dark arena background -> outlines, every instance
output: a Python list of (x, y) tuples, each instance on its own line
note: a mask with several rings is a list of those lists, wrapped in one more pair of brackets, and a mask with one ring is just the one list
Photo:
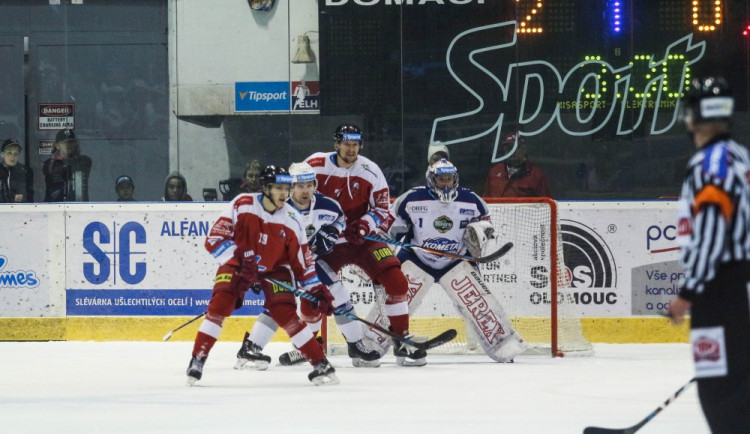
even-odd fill
[[(462, 183), (480, 191), (488, 166), (505, 156), (496, 146), (498, 135), (518, 128), (525, 137), (530, 158), (548, 173), (555, 199), (653, 199), (677, 196), (686, 161), (693, 150), (678, 119), (677, 102), (690, 79), (701, 74), (722, 74), (731, 82), (737, 99), (735, 133), (740, 141), (747, 139), (748, 38), (748, 2), (674, 0), (490, 1), (328, 0), (320, 3), (321, 61), (321, 113), (327, 115), (360, 114), (369, 133), (368, 142), (378, 145), (370, 154), (396, 156), (394, 164), (403, 163), (402, 178), (392, 180), (397, 192), (422, 180), (424, 144), (435, 139), (450, 145), (452, 159), (461, 170)], [(593, 168), (600, 176), (596, 183), (587, 178)]]

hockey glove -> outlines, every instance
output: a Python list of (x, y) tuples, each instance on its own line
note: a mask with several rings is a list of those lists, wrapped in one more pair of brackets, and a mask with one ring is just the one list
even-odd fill
[(244, 294), (245, 290), (251, 289), (254, 293), (259, 293), (261, 281), (258, 274), (258, 267), (255, 258), (255, 254), (253, 250), (245, 250), (236, 249), (234, 256), (239, 264), (230, 282), (231, 288), (238, 294)]
[(364, 237), (370, 232), (369, 224), (364, 220), (361, 219), (346, 228), (345, 233), (345, 237), (348, 242), (353, 245), (357, 246), (362, 244), (366, 241)]
[(325, 316), (332, 314), (334, 310), (333, 303), (334, 299), (332, 295), (326, 286), (322, 284), (319, 284), (309, 290), (308, 293), (319, 300), (316, 302), (312, 302), (312, 306), (314, 310)]
[(332, 225), (323, 225), (317, 233), (314, 234), (309, 244), (315, 249), (315, 253), (320, 256), (330, 253), (333, 249), (339, 237), (339, 230)]

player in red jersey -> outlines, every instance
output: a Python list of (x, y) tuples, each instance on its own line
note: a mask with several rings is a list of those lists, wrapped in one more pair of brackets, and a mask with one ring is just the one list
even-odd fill
[[(387, 244), (366, 240), (365, 236), (373, 232), (389, 218), (390, 197), (386, 180), (378, 165), (359, 154), (363, 144), (361, 130), (357, 125), (341, 124), (336, 128), (333, 139), (335, 152), (318, 152), (305, 159), (316, 172), (319, 192), (337, 201), (347, 217), (347, 227), (331, 253), (317, 260), (325, 265), (319, 268), (331, 274), (331, 279), (345, 265), (352, 264), (358, 266), (370, 277), (374, 284), (382, 284), (385, 289), (386, 299), (385, 312), (390, 322), (391, 331), (398, 334), (408, 335), (409, 325), (407, 294), (408, 284), (400, 268), (400, 263)], [(407, 360), (418, 359), (426, 356), (425, 351), (394, 342), (394, 354)]]
[(267, 166), (261, 174), (262, 193), (242, 194), (236, 197), (213, 225), (204, 246), (220, 263), (215, 279), (212, 297), (205, 318), (199, 327), (187, 373), (189, 386), (201, 379), (204, 364), (212, 347), (219, 337), (224, 319), (230, 316), (234, 309), (241, 307), (246, 291), (250, 289), (257, 293), (263, 292), (265, 299), (264, 307), (274, 321), (282, 327), (290, 337), (292, 342), (315, 368), (307, 377), (316, 385), (337, 384), (338, 378), (308, 326), (298, 316), (294, 293), (278, 285), (271, 284), (266, 278), (275, 279), (290, 285), (296, 280), (303, 290), (320, 298), (330, 297), (325, 286), (319, 282), (308, 246), (302, 216), (286, 202), (292, 178), (284, 168)]

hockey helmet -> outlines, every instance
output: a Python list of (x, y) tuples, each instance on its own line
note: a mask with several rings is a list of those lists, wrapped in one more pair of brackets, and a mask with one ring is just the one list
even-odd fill
[(358, 141), (362, 146), (362, 134), (361, 130), (357, 125), (351, 124), (341, 124), (336, 127), (333, 137), (335, 141)]
[(734, 108), (734, 100), (731, 89), (727, 81), (723, 77), (709, 76), (708, 77), (696, 78), (690, 83), (689, 88), (683, 97), (682, 117), (685, 122), (689, 120), (695, 123), (701, 123), (719, 121), (730, 121)]
[[(457, 168), (449, 161), (445, 159), (441, 159), (428, 167), (426, 174), (426, 181), (428, 189), (443, 203), (451, 203), (457, 196), (457, 191), (459, 182), (459, 178)], [(452, 175), (454, 181), (452, 186), (447, 188), (439, 188), (437, 185), (436, 178), (441, 175)]]
[(304, 162), (298, 163), (292, 163), (289, 168), (289, 173), (292, 177), (292, 183), (304, 182), (311, 181), (315, 181), (315, 185), (317, 188), (317, 182), (316, 175), (314, 170), (308, 163)]
[(274, 184), (292, 184), (292, 177), (286, 169), (282, 167), (278, 167), (273, 165), (267, 165), (260, 174), (259, 178), (261, 186), (265, 188), (267, 186)]

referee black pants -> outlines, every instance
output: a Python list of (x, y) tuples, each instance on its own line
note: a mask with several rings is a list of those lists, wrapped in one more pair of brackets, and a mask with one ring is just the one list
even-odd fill
[(722, 264), (717, 271), (716, 279), (706, 284), (704, 292), (698, 295), (691, 309), (691, 329), (722, 326), (724, 330), (728, 368), (728, 374), (723, 377), (699, 378), (697, 383), (700, 403), (712, 433), (750, 433), (750, 301), (747, 296), (750, 291), (750, 261)]

